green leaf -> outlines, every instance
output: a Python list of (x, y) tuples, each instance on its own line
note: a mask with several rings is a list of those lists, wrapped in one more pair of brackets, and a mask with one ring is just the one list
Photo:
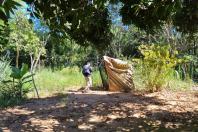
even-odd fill
[(33, 79), (22, 82), (22, 85), (26, 84), (24, 83), (32, 82), (32, 80)]
[(21, 79), (21, 74), (19, 73), (21, 73), (20, 69), (16, 68), (17, 67), (12, 67), (12, 72), (10, 76), (11, 77), (15, 79)]
[(1, 82), (5, 84), (13, 82), (12, 80), (8, 80), (7, 81), (3, 81)]
[(21, 72), (20, 74), (21, 78), (28, 72), (28, 65), (23, 63), (22, 65)]
[(24, 77), (23, 77), (22, 81), (23, 81), (30, 78), (36, 74), (30, 74), (32, 75), (28, 75)]

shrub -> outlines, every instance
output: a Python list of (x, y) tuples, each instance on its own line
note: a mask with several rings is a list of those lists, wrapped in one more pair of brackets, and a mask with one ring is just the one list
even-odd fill
[(0, 90), (0, 107), (5, 107), (19, 104), (23, 99), (18, 96), (18, 88), (17, 90), (15, 86), (14, 88), (11, 84), (12, 83), (6, 84), (1, 83), (0, 86), (1, 87)]
[(167, 85), (169, 81), (172, 76), (176, 75), (174, 68), (178, 63), (182, 62), (182, 60), (177, 58), (177, 56), (178, 52), (175, 50), (171, 50), (171, 49), (170, 45), (156, 45), (152, 44), (154, 45), (141, 45), (139, 48), (140, 51), (143, 56), (143, 58), (137, 60), (139, 66), (141, 70), (142, 78), (147, 90), (152, 91), (152, 92), (161, 90), (163, 87), (167, 86)]
[(2, 63), (6, 63), (6, 69), (4, 65), (4, 68), (1, 67), (1, 70), (3, 74), (6, 74), (1, 78), (0, 87), (0, 106), (3, 107), (18, 104), (24, 99), (25, 99), (26, 95), (29, 91), (29, 88), (25, 87), (24, 88), (24, 83), (25, 84), (31, 81), (30, 77), (33, 75), (29, 75), (25, 76), (27, 74), (28, 70), (28, 66), (24, 64), (23, 65), (21, 69), (20, 69), (13, 67), (11, 71), (11, 68), (8, 62), (4, 61), (0, 62)]
[(12, 68), (12, 72), (10, 76), (12, 79), (12, 81), (8, 81), (9, 84), (10, 82), (14, 85), (13, 86), (16, 90), (16, 94), (19, 98), (23, 98), (29, 91), (29, 89), (24, 87), (25, 84), (29, 82), (32, 82), (32, 76), (33, 76), (32, 74), (28, 75), (27, 75), (29, 68), (28, 70), (28, 65), (26, 64), (22, 64), (22, 65), (21, 69), (14, 67)]

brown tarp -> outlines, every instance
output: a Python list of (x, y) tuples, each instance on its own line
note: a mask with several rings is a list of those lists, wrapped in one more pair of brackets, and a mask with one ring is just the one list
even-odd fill
[(104, 60), (105, 67), (108, 77), (109, 91), (122, 91), (127, 92), (132, 90), (133, 88), (134, 90), (134, 85), (132, 77), (133, 77), (132, 70), (132, 66), (126, 62), (118, 59), (112, 58), (107, 56), (103, 56), (103, 60)]

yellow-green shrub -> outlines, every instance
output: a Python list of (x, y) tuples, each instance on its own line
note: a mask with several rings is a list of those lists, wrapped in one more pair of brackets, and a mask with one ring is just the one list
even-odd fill
[(143, 56), (143, 58), (142, 59), (138, 59), (137, 61), (141, 68), (141, 71), (143, 82), (148, 90), (154, 92), (154, 91), (158, 91), (160, 90), (167, 85), (168, 81), (169, 83), (170, 76), (173, 76), (175, 72), (174, 68), (178, 63), (182, 62), (182, 60), (177, 58), (177, 56), (178, 52), (176, 50), (172, 50), (170, 46), (171, 45), (157, 45), (151, 44), (153, 45), (141, 45), (139, 48), (139, 50)]

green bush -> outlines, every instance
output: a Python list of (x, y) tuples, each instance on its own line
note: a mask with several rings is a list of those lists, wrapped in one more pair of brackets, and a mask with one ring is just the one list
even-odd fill
[(4, 107), (16, 105), (20, 103), (25, 99), (23, 98), (21, 98), (17, 95), (19, 95), (18, 89), (17, 88), (12, 86), (10, 82), (10, 84), (5, 84), (1, 83), (0, 86), (1, 87), (0, 90), (0, 107)]
[(4, 58), (0, 58), (0, 107), (3, 107), (8, 105), (13, 101), (9, 100), (14, 96), (12, 95), (14, 91), (10, 85), (7, 85), (3, 82), (8, 79), (11, 73), (10, 61), (8, 61), (8, 60)]
[(175, 50), (171, 50), (171, 49), (170, 45), (163, 45), (165, 46), (160, 45), (156, 45), (152, 44), (154, 45), (141, 45), (139, 48), (140, 51), (144, 58), (136, 60), (138, 62), (139, 72), (141, 72), (141, 77), (138, 77), (142, 79), (142, 83), (144, 83), (147, 90), (152, 91), (152, 92), (161, 90), (162, 88), (167, 86), (169, 81), (177, 75), (174, 69), (174, 68), (177, 64), (182, 62), (182, 60), (177, 58), (177, 56), (178, 52)]
[(29, 69), (27, 64), (22, 64), (21, 70), (20, 68), (12, 67), (12, 72), (10, 76), (12, 78), (12, 82), (11, 80), (9, 81), (8, 82), (8, 83), (12, 83), (13, 84), (12, 86), (18, 91), (15, 91), (19, 93), (16, 93), (20, 99), (21, 98), (22, 98), (26, 96), (26, 95), (30, 90), (26, 87), (24, 87), (26, 83), (32, 82), (32, 76), (33, 76), (32, 74), (28, 75), (27, 76)]
[[(32, 76), (30, 75), (25, 76), (28, 72), (28, 66), (25, 64), (24, 63), (21, 69), (15, 68), (16, 67), (11, 68), (9, 64), (9, 61), (3, 60), (5, 61), (1, 61), (0, 65), (0, 69), (3, 75), (1, 75), (0, 90), (0, 105), (1, 107), (5, 107), (7, 106), (19, 104), (20, 102), (26, 98), (26, 95), (29, 91), (30, 90), (26, 87), (24, 87), (25, 84), (31, 81), (30, 77)], [(5, 64), (2, 64), (3, 63)]]

